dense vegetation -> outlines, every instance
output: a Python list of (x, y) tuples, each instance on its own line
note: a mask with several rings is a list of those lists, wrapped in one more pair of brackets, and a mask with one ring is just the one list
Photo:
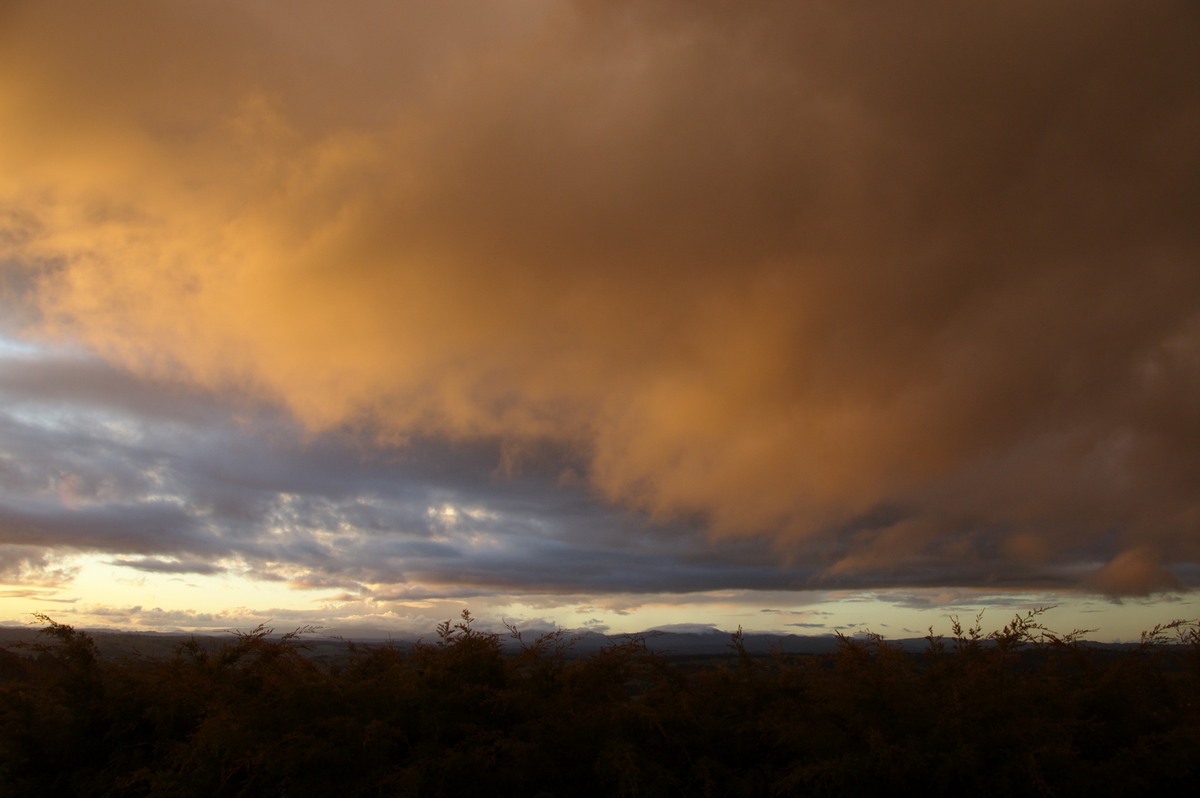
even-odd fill
[(1035, 610), (990, 635), (955, 623), (949, 640), (931, 635), (925, 653), (909, 655), (878, 637), (844, 639), (831, 655), (752, 657), (734, 634), (729, 658), (706, 666), (677, 662), (649, 651), (640, 638), (624, 639), (588, 658), (571, 658), (564, 634), (546, 635), (507, 655), (499, 636), (474, 630), (469, 614), (439, 627), (436, 641), (409, 649), (349, 644), (343, 661), (323, 664), (306, 657), (299, 633), (272, 638), (265, 628), (238, 634), (214, 649), (192, 640), (167, 658), (103, 659), (89, 635), (43, 617), (45, 642), (21, 656), (0, 650), (0, 793), (15, 795), (727, 796), (919, 794), (1040, 795), (1186, 794), (1200, 781), (1200, 635), (1195, 624), (1176, 621), (1145, 634), (1141, 645), (1120, 652), (1102, 651), (1044, 629)]

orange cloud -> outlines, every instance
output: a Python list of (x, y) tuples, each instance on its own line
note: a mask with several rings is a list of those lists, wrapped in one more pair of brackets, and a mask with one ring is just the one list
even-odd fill
[(118, 7), (9, 3), (0, 40), (0, 203), (11, 223), (0, 250), (10, 274), (32, 275), (40, 334), (78, 340), (135, 371), (278, 400), (313, 430), (360, 423), (392, 443), (415, 434), (565, 443), (587, 463), (587, 477), (606, 498), (664, 518), (703, 516), (719, 534), (775, 534), (782, 541), (827, 540), (882, 504), (905, 508), (911, 519), (828, 562), (871, 563), (934, 555), (930, 536), (985, 529), (1038, 560), (1105, 541), (1115, 528), (1176, 558), (1198, 557), (1193, 477), (1200, 472), (1200, 296), (1194, 188), (1200, 175), (1197, 10), (1188, 4), (1060, 4), (1051, 9), (955, 8), (930, 15), (829, 4), (766, 4), (753, 10), (706, 3), (454, 4), (454, 9), (366, 2), (332, 16), (321, 4), (179, 4)]
[(1091, 586), (1103, 592), (1118, 595), (1146, 595), (1150, 593), (1177, 590), (1180, 586), (1178, 580), (1164, 567), (1160, 556), (1146, 547), (1139, 547), (1121, 553), (1091, 577)]

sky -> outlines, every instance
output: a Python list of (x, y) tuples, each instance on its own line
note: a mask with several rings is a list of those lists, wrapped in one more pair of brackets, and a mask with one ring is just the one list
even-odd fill
[(0, 1), (0, 623), (28, 623), (35, 611), (78, 626), (152, 630), (321, 627), (423, 633), (468, 606), (483, 624), (625, 633), (655, 628), (920, 635), (986, 608), (985, 625), (1043, 605), (1054, 629), (1095, 628), (1094, 639), (1131, 639), (1160, 621), (1200, 616), (1200, 5), (1193, 2), (721, 2), (717, 0), (524, 0), (444, 3), (191, 0), (119, 3)]

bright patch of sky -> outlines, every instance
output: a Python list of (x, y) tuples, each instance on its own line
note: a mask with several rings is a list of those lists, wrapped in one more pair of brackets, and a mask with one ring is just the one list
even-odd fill
[(502, 632), (508, 623), (537, 631), (556, 628), (620, 635), (661, 628), (672, 631), (756, 631), (804, 635), (877, 633), (891, 640), (926, 636), (931, 626), (934, 634), (949, 636), (954, 617), (969, 628), (983, 612), (980, 624), (985, 634), (1034, 608), (1050, 607), (1040, 620), (1059, 635), (1081, 628), (1096, 628), (1087, 638), (1106, 642), (1137, 641), (1141, 632), (1172, 619), (1197, 617), (1200, 606), (1196, 593), (1165, 600), (1127, 600), (1118, 604), (1095, 598), (1022, 593), (1007, 595), (962, 591), (950, 601), (933, 591), (853, 593), (719, 591), (685, 595), (581, 597), (479, 595), (375, 602), (369, 595), (340, 594), (323, 587), (302, 587), (293, 582), (249, 579), (235, 562), (221, 563), (226, 570), (211, 574), (142, 571), (116, 562), (108, 555), (83, 554), (66, 563), (78, 571), (69, 585), (35, 591), (0, 588), (0, 615), (10, 620), (31, 620), (33, 612), (44, 612), (65, 623), (156, 631), (248, 629), (262, 623), (284, 630), (313, 623), (335, 633), (344, 628), (404, 636), (429, 636), (436, 622), (470, 608), (481, 628)]
[(28, 357), (31, 358), (44, 355), (46, 350), (43, 348), (25, 341), (1, 335), (0, 336), (0, 358)]

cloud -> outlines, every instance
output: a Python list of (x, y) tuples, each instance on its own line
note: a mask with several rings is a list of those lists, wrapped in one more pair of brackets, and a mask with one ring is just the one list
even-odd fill
[(122, 558), (116, 558), (111, 564), (143, 571), (155, 573), (167, 573), (176, 574), (191, 573), (208, 575), (221, 573), (224, 569), (219, 566), (203, 561), (188, 561), (166, 560), (154, 558), (146, 558), (139, 560), (130, 560)]
[[(382, 446), (436, 447), (444, 442), (500, 453), (511, 474), (576, 472), (598, 497), (651, 518), (644, 556), (671, 558), (671, 582), (689, 590), (712, 581), (710, 563), (684, 534), (686, 553), (671, 553), (671, 524), (772, 541), (805, 578), (915, 585), (965, 583), (1081, 584), (1080, 563), (1112, 562), (1094, 586), (1119, 591), (1174, 584), (1164, 574), (1200, 559), (1194, 476), (1200, 469), (1200, 280), (1194, 219), (1200, 173), (1200, 13), (1193, 4), (1061, 3), (1046, 7), (929, 4), (927, 13), (823, 3), (662, 3), (368, 4), (331, 15), (321, 4), (213, 3), (101, 9), (89, 4), (9, 3), (0, 40), (1, 209), (0, 259), (30, 336), (79, 342), (138, 375), (281, 405), (313, 436), (345, 432)], [(445, 548), (405, 549), (403, 573), (473, 584), (528, 580), (542, 589), (652, 584), (661, 573), (599, 543), (585, 564), (525, 526), (530, 562), (482, 543), (504, 525), (476, 519), (459, 532), (404, 513), (422, 502), (371, 505), (324, 469), (294, 501), (274, 475), (307, 476), (273, 461), (265, 471), (201, 453), (187, 462), (189, 507), (107, 505), (141, 520), (128, 530), (35, 507), (10, 511), (13, 540), (72, 534), (158, 556), (236, 548), (250, 561), (339, 569), (350, 583), (382, 576), (311, 531), (354, 515), (353, 525), (395, 527)], [(283, 530), (245, 545), (201, 523), (195, 511)], [(723, 579), (764, 585), (763, 548), (749, 547), (757, 562)], [(1129, 579), (1123, 552), (1145, 550), (1160, 558)], [(476, 566), (447, 565), (450, 551), (471, 548)], [(173, 528), (169, 552), (149, 529)]]
[(33, 598), (52, 595), (52, 590), (62, 584), (70, 581), (78, 569), (56, 557), (53, 553), (39, 546), (14, 545), (5, 541), (0, 544), (0, 581), (7, 584), (18, 584), (24, 586), (21, 590), (8, 595), (28, 595)]
[(649, 632), (661, 632), (683, 634), (716, 634), (723, 633), (717, 627), (711, 624), (697, 623), (675, 623), (673, 624), (664, 624), (653, 627)]
[(0, 364), (0, 574), (13, 584), (65, 584), (79, 569), (69, 564), (74, 553), (101, 553), (103, 562), (153, 573), (221, 574), (285, 583), (296, 589), (342, 589), (377, 605), (511, 593), (666, 591), (679, 593), (733, 586), (790, 584), (795, 578), (761, 542), (729, 541), (713, 550), (698, 527), (653, 526), (642, 519), (597, 503), (582, 486), (558, 486), (554, 475), (531, 468), (503, 478), (492, 473), (501, 452), (489, 443), (446, 446), (417, 440), (401, 452), (364, 450), (353, 437), (333, 433), (311, 437), (263, 408), (248, 427), (240, 405), (225, 406), (213, 395), (140, 379), (80, 354)]
[(1144, 547), (1124, 551), (1091, 577), (1093, 586), (1104, 592), (1117, 595), (1146, 595), (1158, 592), (1167, 592), (1179, 589), (1180, 585), (1178, 579), (1169, 571), (1163, 567), (1161, 555)]

